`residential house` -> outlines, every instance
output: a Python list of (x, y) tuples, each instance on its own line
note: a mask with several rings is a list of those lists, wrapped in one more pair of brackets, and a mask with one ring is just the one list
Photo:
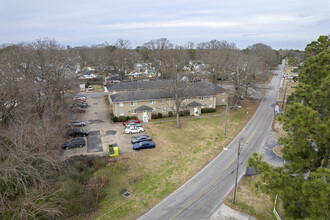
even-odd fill
[[(144, 81), (142, 82), (136, 82), (120, 83), (107, 86), (109, 98), (109, 101), (112, 105), (114, 115), (118, 117), (121, 116), (137, 116), (140, 120), (147, 121), (151, 119), (151, 113), (161, 113), (165, 115), (168, 115), (170, 111), (174, 113), (175, 107), (173, 97), (170, 87), (171, 85), (171, 81)], [(189, 110), (191, 115), (199, 115), (202, 108), (214, 108), (218, 105), (226, 105), (227, 101), (227, 94), (224, 90), (217, 86), (203, 82), (199, 82), (195, 83), (190, 83), (187, 89), (179, 91), (179, 95), (183, 100), (181, 106), (181, 110)]]

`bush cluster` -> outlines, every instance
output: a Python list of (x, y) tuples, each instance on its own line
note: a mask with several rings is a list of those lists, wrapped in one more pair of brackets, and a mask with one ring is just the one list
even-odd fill
[(214, 108), (203, 108), (202, 110), (201, 108), (201, 113), (207, 113), (216, 112), (216, 109)]
[(137, 117), (135, 116), (118, 116), (120, 117), (114, 116), (114, 115), (111, 111), (110, 115), (110, 119), (114, 122), (122, 122), (132, 119), (137, 119)]
[(188, 110), (183, 110), (185, 111), (180, 111), (179, 113), (180, 117), (185, 116), (189, 116), (190, 115), (190, 111)]

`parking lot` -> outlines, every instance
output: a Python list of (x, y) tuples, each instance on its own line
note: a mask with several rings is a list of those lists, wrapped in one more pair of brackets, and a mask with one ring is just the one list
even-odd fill
[(111, 144), (117, 143), (119, 150), (120, 154), (128, 153), (133, 151), (131, 141), (132, 137), (141, 135), (146, 133), (145, 132), (137, 134), (124, 134), (124, 126), (120, 123), (114, 123), (110, 122), (110, 118), (107, 107), (105, 98), (107, 93), (85, 93), (82, 95), (85, 95), (88, 103), (88, 106), (85, 113), (72, 113), (71, 119), (77, 119), (86, 122), (86, 126), (81, 128), (89, 131), (89, 135), (85, 138), (86, 142), (86, 146), (82, 148), (75, 148), (67, 150), (63, 150), (63, 157), (66, 158), (77, 155), (93, 155), (106, 156), (108, 153), (108, 145)]

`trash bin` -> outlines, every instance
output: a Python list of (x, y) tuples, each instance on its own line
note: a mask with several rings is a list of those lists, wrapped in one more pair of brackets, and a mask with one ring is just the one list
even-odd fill
[(114, 157), (119, 155), (119, 149), (117, 145), (118, 144), (109, 144), (108, 148), (108, 152), (110, 157)]

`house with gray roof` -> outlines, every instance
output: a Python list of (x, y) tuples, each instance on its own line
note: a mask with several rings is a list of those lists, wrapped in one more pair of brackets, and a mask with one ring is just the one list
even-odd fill
[[(165, 115), (168, 115), (170, 111), (174, 113), (175, 111), (174, 96), (171, 85), (172, 81), (158, 81), (136, 82), (119, 83), (107, 86), (109, 93), (108, 95), (110, 104), (112, 104), (113, 112), (115, 116), (137, 116), (140, 120), (144, 120), (146, 118), (151, 119), (151, 114), (156, 113), (161, 113)], [(182, 101), (181, 110), (189, 110), (191, 115), (199, 115), (202, 108), (216, 108), (218, 103), (226, 106), (228, 94), (218, 86), (203, 82), (198, 82), (194, 83), (187, 83), (184, 88), (179, 89), (178, 93), (180, 98)]]

